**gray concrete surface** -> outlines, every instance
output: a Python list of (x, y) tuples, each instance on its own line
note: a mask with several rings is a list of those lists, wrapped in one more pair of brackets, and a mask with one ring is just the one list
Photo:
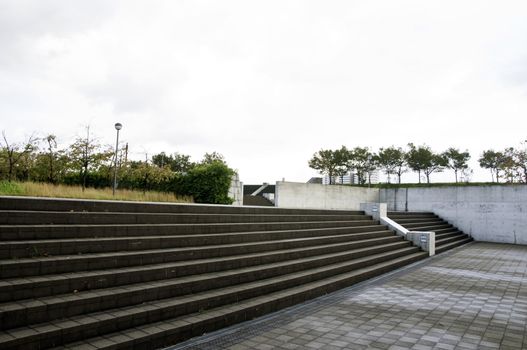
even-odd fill
[(363, 283), (298, 306), (278, 312), (272, 315), (191, 340), (171, 349), (327, 349), (483, 349), (527, 349), (527, 246), (485, 243), (474, 243), (437, 256), (369, 282)]
[(388, 203), (388, 210), (431, 211), (453, 224), (464, 232), (471, 235), (475, 240), (479, 241), (520, 244), (527, 244), (527, 185), (510, 185), (500, 186), (476, 186), (385, 189), (381, 190), (381, 202)]
[(240, 180), (239, 175), (240, 174), (236, 173), (232, 176), (231, 180), (231, 184), (228, 192), (228, 196), (233, 199), (233, 201), (232, 205), (238, 206), (242, 206), (243, 204), (243, 184)]
[(310, 208), (325, 209), (337, 209), (360, 210), (360, 204), (370, 202), (379, 202), (379, 190), (374, 188), (345, 186), (339, 185), (328, 185), (301, 183), (287, 182), (279, 181), (276, 183), (275, 202), (275, 206), (286, 208), (299, 208), (306, 209)]

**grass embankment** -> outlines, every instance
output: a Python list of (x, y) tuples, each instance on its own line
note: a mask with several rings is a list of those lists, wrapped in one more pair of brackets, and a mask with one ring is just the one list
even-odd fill
[(189, 203), (193, 202), (192, 198), (168, 193), (149, 191), (144, 192), (131, 190), (118, 189), (113, 197), (111, 188), (103, 188), (99, 189), (93, 188), (87, 188), (83, 191), (81, 186), (56, 185), (45, 183), (6, 181), (0, 181), (0, 195), (19, 196), (49, 197), (64, 198), (110, 200), (146, 201), (153, 202), (162, 202)]

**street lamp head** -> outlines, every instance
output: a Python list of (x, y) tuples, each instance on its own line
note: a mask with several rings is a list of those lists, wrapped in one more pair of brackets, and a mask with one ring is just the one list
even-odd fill
[(122, 128), (122, 124), (120, 123), (116, 123), (115, 126), (116, 131), (117, 130), (121, 130)]

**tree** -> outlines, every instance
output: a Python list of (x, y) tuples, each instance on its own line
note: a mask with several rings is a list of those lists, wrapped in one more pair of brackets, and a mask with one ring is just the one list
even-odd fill
[(336, 166), (335, 168), (334, 175), (336, 177), (340, 177), (341, 181), (340, 179), (341, 184), (344, 183), (344, 176), (349, 172), (349, 168), (347, 166), (347, 160), (349, 156), (349, 152), (351, 152), (344, 146), (340, 147), (342, 148), (332, 151), (334, 152), (334, 162)]
[(166, 166), (170, 166), (170, 165), (173, 161), (174, 160), (172, 156), (168, 155), (164, 152), (160, 153), (152, 156), (152, 164), (158, 167), (162, 168)]
[(15, 167), (23, 157), (25, 157), (36, 149), (36, 143), (37, 139), (32, 134), (24, 144), (16, 143), (9, 143), (6, 135), (5, 131), (2, 131), (3, 140), (5, 151), (3, 153), (7, 159), (8, 171), (8, 180), (12, 182), (14, 175), (14, 171)]
[(502, 168), (504, 158), (504, 154), (501, 152), (497, 152), (493, 150), (485, 150), (479, 160), (480, 167), (485, 168), (490, 170), (492, 178), (492, 182), (494, 182), (496, 178), (496, 182), (499, 182), (500, 171)]
[(407, 171), (405, 167), (406, 163), (404, 151), (400, 148), (393, 147), (381, 148), (380, 149), (377, 156), (378, 166), (383, 169), (387, 175), (388, 179), (388, 183), (390, 183), (390, 175), (397, 175), (399, 185), (401, 182), (401, 177), (403, 173)]
[[(310, 167), (316, 170), (320, 173), (329, 177), (329, 183), (332, 184), (333, 182), (333, 177), (336, 176), (342, 166), (342, 152), (338, 152), (331, 150), (325, 150), (321, 149), (321, 150), (315, 153), (308, 163), (309, 167)], [(344, 145), (340, 150), (345, 149)]]
[(358, 184), (365, 184), (366, 181), (371, 182), (371, 175), (373, 171), (377, 168), (375, 155), (367, 148), (360, 147), (356, 147), (349, 152), (347, 160), (347, 167), (355, 171), (358, 178)]
[(409, 143), (408, 145), (410, 149), (407, 153), (407, 163), (411, 169), (418, 172), (419, 179), (419, 183), (421, 183), (421, 172), (423, 172), (427, 179), (427, 183), (430, 183), (430, 175), (434, 172), (441, 172), (447, 164), (447, 159), (443, 155), (439, 154), (434, 154), (428, 146), (424, 145), (417, 147), (412, 143)]
[[(174, 153), (173, 159), (170, 165), (171, 170), (177, 173), (185, 174), (189, 172), (196, 164), (191, 161), (189, 155), (182, 154), (178, 153)], [(210, 164), (215, 161), (219, 161), (226, 165), (226, 163), (224, 159), (223, 156), (219, 155), (221, 158), (209, 155), (208, 159), (206, 164)]]
[[(88, 174), (91, 169), (97, 169), (106, 162), (109, 162), (114, 154), (110, 147), (106, 149), (102, 150), (102, 146), (90, 135), (90, 127), (86, 126), (86, 137), (78, 137), (70, 147), (70, 159), (71, 157), (73, 167), (79, 170), (79, 176), (81, 180), (82, 189), (86, 189)], [(108, 176), (111, 174), (108, 170)]]
[(456, 184), (458, 181), (458, 172), (468, 169), (468, 165), (467, 163), (470, 158), (469, 151), (461, 152), (457, 149), (453, 148), (450, 148), (443, 154), (447, 161), (446, 167), (450, 169), (454, 170)]
[(517, 177), (521, 178), (519, 167), (519, 163), (517, 161), (517, 153), (513, 146), (505, 149), (503, 153), (503, 157), (501, 162), (500, 167), (504, 172), (504, 176), (506, 180), (506, 182), (513, 183)]
[(56, 136), (52, 134), (48, 134), (44, 139), (47, 143), (48, 154), (47, 152), (47, 154), (49, 162), (49, 170), (48, 181), (51, 183), (55, 183), (54, 162), (55, 164), (55, 150), (57, 147)]
[(521, 145), (525, 148), (516, 150), (516, 151), (515, 155), (517, 164), (520, 172), (523, 173), (520, 177), (524, 183), (527, 183), (527, 141), (526, 141)]
[(406, 162), (410, 168), (414, 171), (418, 172), (419, 183), (421, 183), (421, 171), (423, 171), (426, 163), (431, 161), (432, 152), (427, 148), (421, 147), (417, 148), (413, 143), (408, 143), (409, 150), (406, 154)]
[(223, 155), (219, 153), (215, 152), (211, 152), (213, 153), (205, 153), (205, 154), (202, 161), (201, 160), (201, 164), (211, 164), (216, 162), (220, 162), (226, 165), (225, 159)]
[(432, 159), (430, 164), (426, 164), (426, 168), (425, 166), (424, 171), (427, 179), (427, 183), (430, 183), (430, 175), (435, 172), (442, 172), (445, 167), (446, 167), (448, 163), (448, 159), (442, 154), (432, 154)]

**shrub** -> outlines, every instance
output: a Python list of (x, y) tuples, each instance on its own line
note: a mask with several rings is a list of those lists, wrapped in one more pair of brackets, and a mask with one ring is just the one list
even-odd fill
[(225, 204), (232, 204), (233, 199), (227, 196), (231, 183), (231, 179), (235, 172), (222, 162), (216, 161), (209, 164), (201, 164), (196, 166), (183, 176), (175, 178), (174, 181), (172, 191), (181, 195), (192, 196), (196, 203)]

